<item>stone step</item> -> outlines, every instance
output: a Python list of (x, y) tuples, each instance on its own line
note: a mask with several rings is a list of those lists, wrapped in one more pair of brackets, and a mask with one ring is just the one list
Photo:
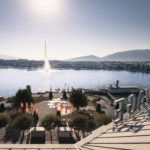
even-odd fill
[(111, 149), (104, 146), (97, 146), (96, 148), (96, 145), (92, 146), (88, 145), (86, 145), (80, 148), (83, 150), (109, 150)]
[(110, 145), (114, 143), (114, 144), (117, 143), (121, 143), (119, 144), (123, 143), (121, 144), (126, 143), (130, 143), (128, 144), (133, 143), (137, 144), (140, 143), (145, 143), (146, 142), (150, 144), (150, 135), (148, 136), (143, 136), (129, 137), (131, 136), (127, 137), (121, 137), (117, 138), (119, 137), (114, 138), (116, 137), (112, 138), (99, 138), (93, 139), (90, 143), (92, 144), (93, 143), (97, 144), (96, 143), (110, 144)]
[(150, 145), (148, 144), (143, 144), (145, 145), (141, 144), (136, 145), (134, 144), (114, 144), (110, 145), (106, 144), (99, 144), (95, 145), (91, 144), (89, 144), (85, 146), (91, 150), (109, 150), (107, 149), (111, 150), (115, 149), (113, 150), (149, 150), (150, 149)]
[(135, 133), (133, 132), (115, 132), (102, 134), (102, 135), (98, 137), (109, 137), (107, 138), (111, 137), (115, 137), (126, 136), (134, 136), (138, 135), (136, 136), (143, 135), (150, 135), (150, 130), (142, 130), (140, 131)]

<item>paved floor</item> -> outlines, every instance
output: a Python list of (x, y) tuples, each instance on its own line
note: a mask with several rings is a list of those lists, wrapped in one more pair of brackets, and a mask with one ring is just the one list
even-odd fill
[[(48, 140), (47, 143), (43, 145), (29, 145), (31, 144), (24, 145), (20, 145), (16, 144), (11, 147), (7, 144), (3, 145), (0, 145), (0, 149), (3, 148), (3, 149), (8, 147), (11, 148), (28, 148), (32, 149), (35, 148), (39, 148), (44, 149), (49, 148), (60, 150), (62, 149), (67, 150), (71, 149), (84, 150), (113, 150), (111, 149), (120, 150), (150, 150), (150, 107), (142, 110), (123, 122), (114, 130), (112, 130), (113, 124), (113, 122), (106, 126), (103, 126), (93, 131), (92, 134), (85, 138), (75, 144), (65, 145), (57, 144), (57, 142), (55, 144), (55, 140), (57, 141), (57, 137), (53, 136), (53, 142), (54, 144), (48, 145)], [(1, 128), (0, 132), (1, 133), (0, 135), (2, 139), (2, 134), (5, 134), (5, 132), (3, 133)], [(49, 139), (48, 135), (47, 139)]]
[[(59, 99), (53, 99), (52, 101), (50, 100), (44, 101), (39, 103), (38, 106), (38, 108), (39, 112), (38, 110), (39, 120), (43, 120), (41, 119), (43, 118), (47, 115), (50, 114), (54, 114), (55, 116), (56, 112), (56, 107), (55, 109), (56, 105), (54, 104), (58, 103), (59, 104), (58, 106), (58, 110), (60, 110), (61, 103), (62, 103), (64, 104), (63, 107), (62, 115), (66, 114), (65, 113), (65, 103), (68, 103), (68, 107), (67, 114), (71, 113), (70, 112), (70, 103), (66, 101), (62, 101)], [(36, 107), (34, 104), (34, 109), (35, 111), (35, 107)]]
[(83, 141), (82, 141), (80, 148), (80, 149), (87, 150), (103, 150), (101, 149), (108, 150), (114, 149), (133, 150), (131, 149), (140, 150), (150, 150), (150, 108), (148, 109), (147, 109), (135, 116), (123, 123), (115, 129), (115, 131), (112, 130), (112, 128), (111, 124), (107, 126), (103, 127), (103, 129), (100, 128), (95, 132), (87, 138), (87, 141), (85, 138), (83, 143)]

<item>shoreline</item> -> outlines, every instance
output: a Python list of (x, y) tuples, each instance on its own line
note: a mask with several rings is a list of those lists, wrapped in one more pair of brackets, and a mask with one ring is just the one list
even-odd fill
[[(102, 68), (104, 69), (88, 68), (90, 69), (86, 68), (78, 68), (80, 69), (74, 68), (51, 68), (51, 70), (57, 70), (62, 71), (67, 70), (80, 71), (84, 70), (82, 71), (91, 71), (89, 70), (94, 71), (121, 71), (119, 72), (124, 71), (134, 73), (139, 73), (150, 74), (150, 71), (142, 71), (134, 70), (120, 69), (109, 69), (105, 68), (107, 69)], [(28, 67), (7, 67), (3, 66), (5, 67), (0, 66), (0, 69), (12, 69), (21, 70), (34, 71), (43, 70), (43, 67), (30, 67), (32, 68)]]

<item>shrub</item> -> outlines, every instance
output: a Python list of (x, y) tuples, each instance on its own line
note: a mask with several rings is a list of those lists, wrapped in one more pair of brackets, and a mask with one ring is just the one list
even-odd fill
[(73, 117), (70, 123), (70, 126), (73, 127), (79, 131), (79, 130), (83, 130), (82, 131), (86, 129), (87, 129), (88, 125), (88, 117), (84, 115), (78, 114), (77, 114), (74, 116)]
[(46, 116), (42, 119), (42, 126), (48, 131), (49, 131), (55, 128), (55, 127), (60, 125), (61, 123), (61, 118), (58, 116), (57, 115), (55, 116), (51, 114)]
[(89, 120), (91, 118), (90, 114), (88, 112), (81, 110), (83, 111), (80, 111), (76, 114), (79, 114), (87, 116)]
[(100, 101), (101, 99), (101, 97), (97, 97), (93, 99), (93, 104), (96, 105), (97, 101)]
[(9, 123), (11, 119), (10, 119), (9, 115), (8, 115), (4, 113), (0, 113), (0, 128), (4, 127)]
[(96, 124), (99, 128), (99, 126), (106, 125), (110, 123), (114, 117), (110, 115), (103, 114), (98, 114), (100, 115), (97, 115), (95, 120), (96, 122)]
[(21, 114), (23, 115), (19, 115), (18, 118), (17, 116), (13, 123), (14, 127), (24, 131), (25, 130), (32, 126), (33, 124), (33, 120), (34, 120), (32, 116), (25, 114)]

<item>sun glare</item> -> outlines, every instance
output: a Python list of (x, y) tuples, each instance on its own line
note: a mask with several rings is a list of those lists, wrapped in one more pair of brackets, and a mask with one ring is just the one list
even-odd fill
[(51, 16), (55, 15), (61, 10), (62, 4), (62, 0), (28, 0), (28, 2), (33, 12), (41, 16)]

